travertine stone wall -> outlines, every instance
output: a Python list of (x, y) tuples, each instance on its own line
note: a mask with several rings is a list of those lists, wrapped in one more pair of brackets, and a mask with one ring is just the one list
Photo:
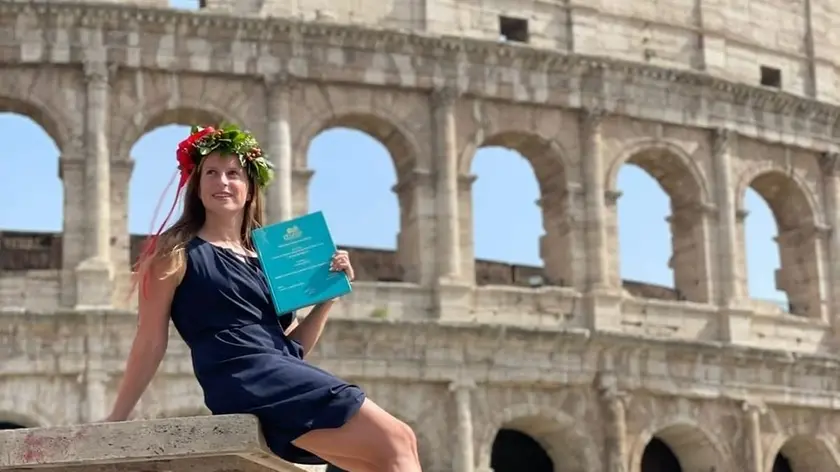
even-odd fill
[[(498, 13), (523, 16), (522, 2), (444, 3), (374, 3), (246, 2), (231, 15), (230, 3), (212, 3), (201, 13), (103, 3), (0, 2), (2, 108), (33, 117), (57, 144), (65, 193), (65, 224), (61, 237), (0, 234), (0, 334), (0, 418), (27, 426), (97, 420), (113, 395), (136, 323), (127, 294), (133, 242), (126, 230), (126, 189), (132, 170), (131, 146), (145, 133), (163, 124), (234, 121), (256, 132), (278, 168), (278, 182), (267, 191), (271, 221), (307, 212), (308, 145), (323, 130), (340, 125), (365, 131), (388, 147), (397, 173), (401, 223), (394, 257), (366, 255), (365, 277), (334, 311), (336, 327), (329, 330), (314, 361), (360, 384), (418, 431), (428, 471), (485, 472), (496, 433), (503, 427), (517, 428), (539, 439), (562, 471), (637, 472), (645, 446), (654, 436), (666, 442), (688, 470), (765, 472), (781, 449), (799, 472), (836, 470), (837, 335), (840, 318), (840, 235), (838, 228), (840, 111), (830, 21), (835, 14), (826, 1), (788, 2), (773, 6), (697, 3), (645, 7), (640, 3), (536, 4), (529, 17), (534, 46), (498, 42)], [(490, 145), (516, 149), (532, 164), (541, 189), (543, 268), (503, 268), (473, 258), (471, 163), (477, 149)], [(671, 197), (675, 291), (620, 280), (617, 214), (617, 173), (627, 163), (646, 169)], [(776, 284), (790, 296), (789, 308), (763, 303), (747, 297), (743, 197), (750, 186), (768, 200), (780, 226), (781, 267)], [(146, 416), (202, 413), (200, 397), (184, 346), (174, 341), (170, 356), (139, 411)], [(758, 66), (765, 63), (783, 70), (781, 90), (758, 85)], [(46, 263), (29, 265), (13, 262), (26, 256)]]
[(567, 1), (472, 0), (468, 1), (436, 0), (372, 0), (334, 1), (319, 0), (249, 1), (208, 0), (206, 9), (275, 16), (289, 16), (312, 20), (408, 30), (429, 34), (450, 35), (496, 41), (500, 37), (499, 16), (527, 20), (529, 43), (538, 47), (571, 53), (600, 55), (678, 69), (703, 71), (737, 82), (760, 84), (761, 66), (773, 67), (782, 71), (782, 90), (836, 103), (840, 100), (838, 85), (840, 61), (835, 52), (840, 46), (840, 41), (831, 25), (840, 24), (840, 12), (830, 0), (727, 0), (673, 0), (654, 2), (629, 2), (621, 0)]
[[(17, 46), (3, 53), (17, 65), (4, 71), (8, 93), (3, 108), (36, 118), (61, 150), (60, 168), (66, 194), (60, 270), (13, 271), (0, 276), (0, 298), (8, 308), (43, 310), (124, 306), (131, 252), (126, 227), (126, 188), (133, 168), (129, 149), (143, 133), (166, 123), (236, 121), (256, 131), (277, 162), (278, 182), (268, 190), (270, 220), (307, 211), (306, 189), (312, 174), (305, 161), (309, 143), (322, 130), (337, 126), (357, 127), (382, 141), (391, 153), (398, 176), (401, 228), (397, 238), (398, 271), (384, 279), (396, 283), (359, 289), (352, 317), (387, 310), (391, 316), (415, 319), (428, 317), (599, 328), (628, 333), (711, 340), (811, 352), (826, 351), (834, 340), (838, 241), (831, 230), (837, 223), (834, 177), (838, 107), (799, 96), (678, 70), (473, 39), (412, 36), (402, 32), (323, 23), (100, 5), (0, 3), (0, 28), (26, 30)], [(504, 145), (518, 151), (531, 162), (540, 185), (545, 230), (540, 243), (544, 261), (539, 290), (483, 286), (475, 274), (484, 269), (472, 258), (470, 162), (479, 146)], [(622, 164), (640, 165), (658, 180), (672, 199), (673, 266), (677, 290), (664, 297), (651, 296), (657, 290), (627, 291), (619, 276), (616, 176)], [(768, 200), (779, 222), (782, 267), (776, 285), (789, 294), (789, 308), (748, 300), (746, 286), (743, 194), (750, 185)], [(46, 31), (69, 40), (59, 44), (42, 40)], [(786, 311), (800, 316), (779, 318)]]
[[(793, 465), (794, 472), (839, 471), (835, 438), (840, 416), (835, 407), (840, 367), (837, 358), (727, 347), (717, 344), (651, 340), (593, 332), (526, 329), (479, 323), (457, 325), (375, 319), (355, 320), (337, 317), (331, 322), (311, 361), (362, 386), (373, 399), (415, 428), (425, 471), (487, 471), (495, 434), (502, 428), (514, 428), (534, 437), (546, 450), (558, 471), (590, 472), (611, 471), (640, 472), (641, 455), (652, 436), (665, 441), (688, 471), (767, 472), (780, 450)], [(6, 361), (0, 365), (0, 419), (26, 426), (50, 426), (76, 424), (101, 418), (114, 397), (136, 325), (135, 313), (58, 312), (49, 314), (0, 314), (0, 353)], [(186, 417), (207, 414), (201, 392), (192, 374), (188, 350), (173, 331), (169, 352), (155, 380), (138, 407), (136, 418)]]
[(145, 472), (152, 470), (188, 470), (192, 472), (302, 472), (304, 471), (272, 455), (261, 438), (259, 421), (254, 417), (247, 415), (226, 415), (211, 418), (199, 417), (82, 425), (24, 430), (0, 431), (0, 470), (7, 472), (23, 472), (34, 470), (45, 472)]

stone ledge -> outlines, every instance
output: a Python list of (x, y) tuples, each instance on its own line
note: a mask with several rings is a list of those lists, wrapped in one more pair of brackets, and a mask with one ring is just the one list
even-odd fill
[(161, 471), (220, 472), (266, 472), (270, 471), (291, 472), (303, 472), (300, 468), (284, 461), (271, 454), (264, 442), (257, 418), (250, 415), (230, 415), (226, 416), (210, 416), (112, 423), (98, 423), (68, 426), (0, 431), (0, 471), (19, 472), (32, 470), (62, 472), (150, 472)]

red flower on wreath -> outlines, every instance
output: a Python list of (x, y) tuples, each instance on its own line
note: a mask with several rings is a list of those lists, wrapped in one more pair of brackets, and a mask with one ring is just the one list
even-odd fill
[(181, 174), (179, 188), (185, 184), (196, 165), (194, 157), (194, 151), (198, 142), (206, 136), (217, 132), (211, 125), (190, 135), (178, 145), (176, 156)]

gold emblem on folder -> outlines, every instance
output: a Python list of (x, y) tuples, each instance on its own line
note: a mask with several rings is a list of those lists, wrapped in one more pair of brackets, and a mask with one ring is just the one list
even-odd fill
[(283, 236), (283, 240), (289, 241), (294, 240), (300, 238), (303, 234), (298, 226), (291, 226), (293, 227), (287, 228), (286, 232)]

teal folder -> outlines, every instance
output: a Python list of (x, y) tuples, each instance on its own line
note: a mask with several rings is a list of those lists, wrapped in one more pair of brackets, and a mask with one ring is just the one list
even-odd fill
[(252, 239), (260, 262), (266, 277), (277, 315), (281, 316), (308, 306), (314, 305), (350, 293), (352, 289), (349, 280), (343, 271), (330, 271), (330, 264), (336, 248), (323, 213), (319, 211), (296, 218), (256, 229), (252, 231)]

